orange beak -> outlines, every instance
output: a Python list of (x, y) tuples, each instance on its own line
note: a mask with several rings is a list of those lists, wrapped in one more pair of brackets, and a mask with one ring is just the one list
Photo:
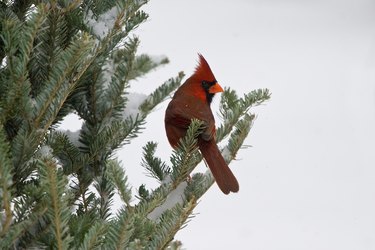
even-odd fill
[(225, 91), (223, 89), (219, 84), (220, 83), (217, 83), (215, 84), (209, 88), (208, 92), (211, 94), (213, 94)]

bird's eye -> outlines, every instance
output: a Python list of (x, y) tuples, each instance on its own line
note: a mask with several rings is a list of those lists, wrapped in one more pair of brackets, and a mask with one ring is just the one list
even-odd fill
[(203, 80), (202, 83), (202, 87), (207, 90), (209, 89), (210, 85), (208, 82)]
[(215, 80), (211, 82), (203, 80), (202, 83), (202, 87), (206, 90), (207, 90), (212, 86), (216, 84), (216, 80)]

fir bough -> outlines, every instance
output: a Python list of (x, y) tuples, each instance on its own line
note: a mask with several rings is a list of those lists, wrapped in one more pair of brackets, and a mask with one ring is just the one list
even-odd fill
[[(196, 203), (214, 182), (210, 172), (190, 174), (202, 158), (196, 146), (196, 139), (202, 128), (202, 121), (194, 120), (178, 148), (174, 150), (170, 160), (170, 165), (155, 155), (157, 143), (149, 141), (143, 148), (144, 154), (141, 163), (149, 175), (161, 184), (152, 191), (142, 184), (133, 194), (126, 173), (127, 164), (116, 160), (116, 151), (130, 142), (146, 128), (146, 118), (158, 104), (167, 98), (181, 83), (184, 76), (182, 72), (164, 82), (149, 95), (139, 96), (136, 103), (129, 88), (131, 82), (168, 62), (167, 58), (155, 60), (152, 56), (136, 54), (140, 42), (133, 32), (149, 16), (140, 9), (147, 1), (131, 0), (109, 1), (0, 1), (0, 221), (0, 249), (161, 249), (165, 248), (178, 249), (182, 243), (173, 240), (174, 236), (192, 217)], [(217, 128), (217, 142), (228, 137), (227, 144), (223, 148), (223, 155), (228, 163), (235, 158), (254, 121), (255, 115), (249, 112), (251, 107), (260, 104), (271, 97), (268, 90), (256, 90), (239, 98), (234, 90), (227, 89), (222, 96), (219, 112), (224, 122)], [(83, 122), (82, 128), (75, 132), (59, 130), (58, 125), (67, 115), (73, 113), (78, 115)], [(113, 210), (114, 195), (120, 196), (121, 208), (117, 211)], [(128, 103), (136, 104), (136, 108), (130, 109)]]

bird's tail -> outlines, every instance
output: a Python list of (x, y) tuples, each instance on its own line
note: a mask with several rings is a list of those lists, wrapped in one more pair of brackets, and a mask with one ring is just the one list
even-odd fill
[(229, 192), (239, 192), (239, 186), (238, 182), (236, 178), (228, 166), (221, 154), (215, 141), (213, 140), (206, 141), (200, 138), (199, 143), (199, 148), (217, 183), (220, 188), (224, 194), (229, 194)]

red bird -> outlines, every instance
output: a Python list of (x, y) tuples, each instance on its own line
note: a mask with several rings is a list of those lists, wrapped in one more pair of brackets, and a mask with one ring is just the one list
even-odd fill
[(239, 185), (237, 180), (223, 158), (216, 143), (215, 138), (216, 133), (214, 117), (210, 107), (213, 98), (216, 93), (223, 92), (222, 88), (217, 81), (204, 57), (199, 54), (199, 63), (193, 75), (187, 79), (185, 83), (181, 85), (174, 95), (166, 110), (165, 119), (165, 127), (167, 136), (170, 144), (175, 148), (177, 147), (180, 139), (186, 135), (186, 132), (193, 118), (199, 119), (205, 123), (206, 129), (198, 136), (198, 146), (218, 185), (224, 194), (229, 194), (229, 192), (239, 192)]

